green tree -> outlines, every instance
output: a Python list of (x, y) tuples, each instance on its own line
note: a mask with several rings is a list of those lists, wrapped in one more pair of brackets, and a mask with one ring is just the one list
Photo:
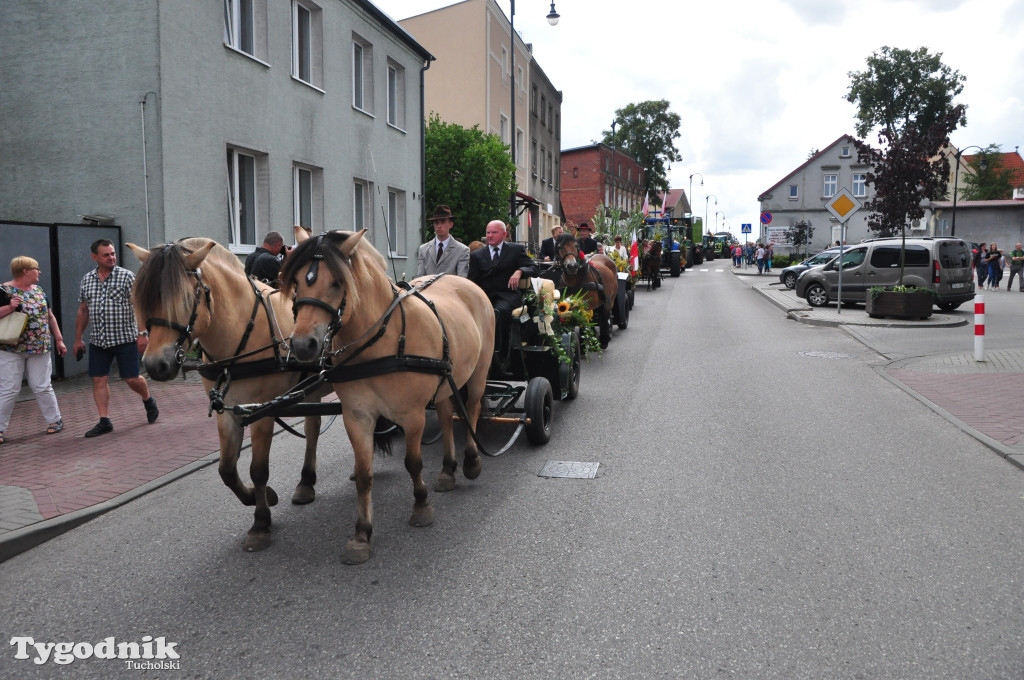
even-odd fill
[[(851, 83), (846, 99), (857, 107), (855, 130), (860, 138), (856, 143), (859, 159), (873, 167), (867, 175), (867, 182), (875, 187), (875, 197), (865, 204), (870, 213), (867, 226), (883, 237), (902, 233), (908, 220), (923, 218), (925, 201), (937, 199), (945, 194), (949, 169), (949, 160), (937, 152), (948, 142), (949, 134), (959, 126), (966, 124), (965, 106), (953, 103), (954, 98), (962, 92), (964, 77), (941, 62), (941, 53), (933, 55), (924, 47), (915, 51), (883, 47), (868, 58), (866, 71), (849, 73)], [(878, 149), (863, 141), (872, 131), (877, 131)]]
[(801, 219), (793, 225), (789, 227), (788, 232), (792, 245), (799, 251), (799, 246), (804, 246), (805, 254), (805, 259), (807, 256), (807, 246), (810, 242), (814, 233), (814, 229), (810, 221)]
[[(447, 204), (456, 218), (451, 234), (464, 243), (482, 238), (488, 222), (495, 219), (505, 219), (509, 209), (509, 188), (513, 185), (514, 168), (507, 148), (496, 135), (482, 133), (478, 126), (468, 129), (456, 124), (442, 122), (437, 114), (431, 114), (425, 132), (426, 175), (425, 180), (425, 204), (429, 210), (439, 204)], [(422, 241), (428, 237), (424, 232)]]
[[(1013, 171), (1002, 166), (1001, 146), (992, 143), (981, 153), (976, 156), (970, 163), (973, 173), (960, 170), (959, 187), (960, 200), (1004, 200), (1011, 199), (1013, 194)], [(980, 167), (983, 159), (985, 167)]]
[(630, 104), (615, 113), (614, 136), (612, 131), (603, 131), (603, 143), (621, 150), (636, 160), (644, 170), (644, 185), (652, 203), (660, 204), (660, 195), (670, 189), (667, 176), (668, 164), (681, 161), (682, 157), (675, 147), (675, 140), (680, 137), (681, 117), (669, 110), (669, 103), (666, 99)]

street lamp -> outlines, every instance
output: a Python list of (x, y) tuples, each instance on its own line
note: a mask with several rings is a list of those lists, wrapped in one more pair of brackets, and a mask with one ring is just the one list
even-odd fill
[(717, 201), (717, 195), (707, 195), (706, 198), (706, 202), (705, 219), (702, 225), (702, 231), (707, 228), (708, 218), (708, 204), (710, 198), (714, 198), (716, 202), (716, 208), (718, 204)]
[[(516, 217), (516, 183), (518, 171), (516, 152), (516, 146), (515, 103), (516, 99), (515, 80), (515, 33), (514, 28), (515, 0), (510, 0), (510, 88), (511, 92), (510, 115), (510, 147), (513, 166), (513, 176), (511, 190), (510, 205), (511, 223)], [(561, 16), (555, 11), (555, 4), (552, 0), (550, 11), (546, 18), (550, 26), (556, 26)]]
[(721, 215), (723, 216), (723, 222), (724, 220), (724, 212), (718, 211), (716, 211), (715, 215), (716, 219), (715, 224), (715, 232), (719, 231), (718, 230), (718, 216)]
[(986, 151), (979, 146), (973, 145), (961, 149), (957, 149), (955, 156), (955, 166), (953, 201), (951, 223), (951, 237), (955, 237), (957, 202), (958, 181), (960, 162), (961, 157), (964, 151), (974, 148), (978, 149), (982, 154), (982, 158), (979, 164), (979, 168), (983, 170), (987, 169), (987, 162), (984, 155)]
[(691, 225), (692, 223), (692, 189), (693, 179), (695, 175), (700, 176), (701, 181), (700, 186), (702, 187), (704, 184), (704, 179), (701, 173), (692, 173), (689, 177), (689, 192), (687, 196), (690, 216), (691, 216)]

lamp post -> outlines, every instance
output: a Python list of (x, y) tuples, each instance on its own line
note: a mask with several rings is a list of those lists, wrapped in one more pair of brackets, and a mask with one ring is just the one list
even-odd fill
[[(514, 28), (515, 0), (510, 0), (510, 89), (511, 93), (509, 130), (511, 157), (513, 164), (513, 173), (510, 202), (510, 223), (516, 219), (516, 182), (518, 172), (516, 146), (515, 104), (516, 100), (515, 81), (515, 33)], [(552, 0), (547, 20), (550, 26), (556, 26), (561, 16), (555, 11), (555, 4)]]
[(700, 186), (702, 187), (704, 184), (704, 179), (702, 174), (698, 172), (690, 174), (689, 179), (689, 192), (687, 196), (689, 211), (691, 218), (691, 225), (692, 223), (693, 210), (692, 205), (692, 191), (693, 179), (695, 175), (700, 177), (701, 181)]
[(724, 212), (718, 211), (716, 211), (715, 215), (716, 219), (715, 224), (715, 230), (717, 233), (718, 229), (718, 216), (721, 215), (723, 216), (723, 222), (724, 220)]
[(717, 201), (717, 195), (707, 195), (706, 198), (706, 202), (705, 219), (702, 225), (702, 231), (705, 229), (708, 221), (708, 204), (710, 198), (714, 198), (716, 202), (716, 208), (718, 204)]
[(607, 211), (610, 215), (612, 209), (616, 208), (616, 202), (615, 198), (616, 190), (616, 183), (614, 177), (616, 177), (615, 168), (615, 133), (617, 122), (613, 120), (611, 124), (611, 157), (609, 166), (608, 181), (610, 190), (609, 193), (611, 206), (609, 206)]
[(954, 185), (951, 224), (951, 237), (955, 237), (956, 222), (958, 181), (960, 162), (961, 157), (964, 151), (973, 148), (978, 149), (982, 154), (982, 159), (979, 164), (979, 168), (983, 170), (987, 169), (987, 162), (984, 156), (985, 150), (978, 146), (972, 145), (956, 151), (955, 159)]

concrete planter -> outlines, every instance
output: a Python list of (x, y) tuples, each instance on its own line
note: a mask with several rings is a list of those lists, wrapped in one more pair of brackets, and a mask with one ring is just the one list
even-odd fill
[(876, 295), (868, 294), (865, 308), (868, 316), (872, 318), (891, 317), (901, 319), (926, 319), (932, 315), (933, 307), (933, 294), (929, 291), (900, 292), (890, 291), (884, 291)]

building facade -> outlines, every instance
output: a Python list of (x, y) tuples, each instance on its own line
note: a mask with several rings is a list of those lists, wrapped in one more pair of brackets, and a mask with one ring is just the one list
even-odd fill
[[(561, 111), (562, 93), (555, 88), (535, 59), (530, 61), (529, 157), (529, 180), (527, 191), (529, 197), (537, 203), (535, 210), (538, 221), (529, 225), (530, 243), (537, 243), (551, 234), (551, 227), (562, 224), (560, 197), (561, 183)], [(532, 219), (534, 212), (532, 208), (529, 214)]]
[(423, 113), (421, 105), (422, 75), (432, 55), (367, 0), (291, 1), (243, 0), (182, 4), (157, 0), (114, 0), (99, 4), (83, 0), (41, 0), (8, 5), (0, 30), (0, 54), (6, 74), (0, 112), (4, 151), (0, 156), (0, 218), (50, 222), (98, 221), (120, 224), (125, 240), (151, 245), (191, 235), (210, 236), (244, 257), (273, 229), (289, 237), (294, 223), (314, 230), (368, 228), (371, 242), (394, 260), (397, 274), (414, 273), (421, 213)]
[(631, 213), (642, 208), (644, 200), (644, 170), (636, 160), (622, 152), (602, 143), (562, 151), (561, 184), (562, 210), (567, 223), (578, 224), (585, 221), (590, 222), (599, 210), (615, 208), (621, 213)]

